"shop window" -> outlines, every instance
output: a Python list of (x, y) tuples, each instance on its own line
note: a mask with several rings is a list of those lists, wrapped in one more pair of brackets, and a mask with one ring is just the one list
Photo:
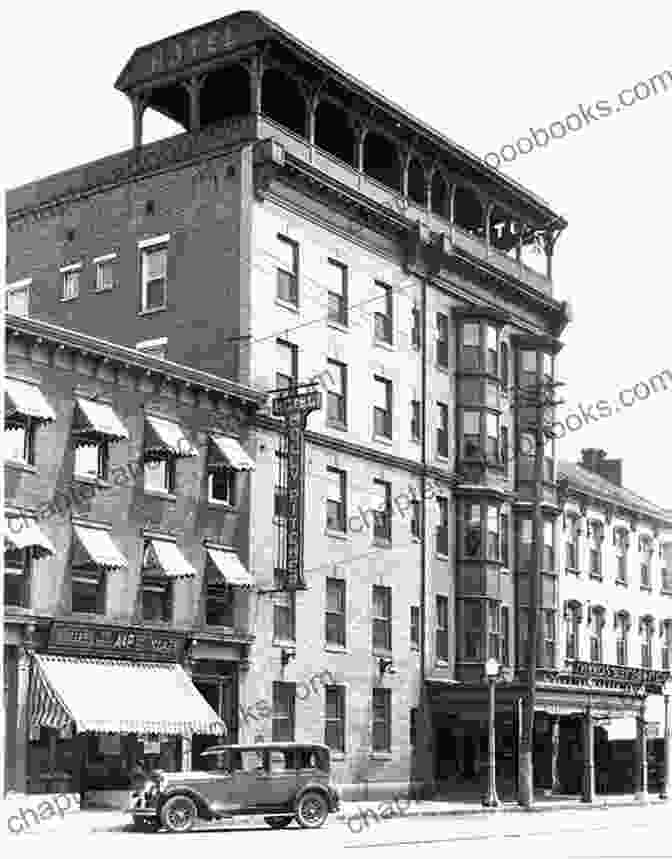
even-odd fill
[(281, 300), (293, 305), (298, 305), (298, 282), (299, 260), (299, 247), (297, 243), (282, 235), (277, 235), (275, 250), (275, 258), (277, 265), (277, 297)]
[(17, 548), (9, 545), (4, 551), (4, 604), (7, 606), (29, 608), (29, 591), (32, 561), (30, 548)]
[(228, 585), (224, 583), (208, 583), (206, 587), (206, 625), (213, 626), (234, 627), (234, 593), (232, 588)]
[(372, 589), (372, 646), (374, 651), (391, 651), (392, 647), (391, 640), (391, 618), (392, 596), (391, 588), (387, 587), (374, 585)]
[(333, 751), (345, 753), (345, 688), (337, 685), (325, 686), (325, 744)]
[(447, 660), (449, 656), (449, 601), (447, 597), (443, 596), (436, 596), (436, 658), (440, 660)]
[(272, 730), (272, 742), (292, 742), (295, 738), (295, 717), (296, 683), (273, 682), (273, 691)]
[(328, 320), (344, 326), (348, 324), (348, 271), (347, 266), (330, 259), (327, 266), (328, 294)]
[(384, 688), (373, 688), (372, 713), (372, 752), (391, 752), (391, 690)]
[(346, 617), (345, 613), (346, 597), (346, 584), (344, 580), (331, 578), (326, 578), (325, 640), (327, 644), (342, 647), (346, 646)]

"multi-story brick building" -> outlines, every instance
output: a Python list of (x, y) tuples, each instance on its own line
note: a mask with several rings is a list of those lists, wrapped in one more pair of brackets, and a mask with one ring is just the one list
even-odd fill
[(249, 495), (253, 460), (247, 453), (250, 417), (264, 399), (243, 385), (47, 323), (7, 315), (5, 395), (4, 649), (6, 722), (6, 782), (8, 789), (33, 792), (127, 788), (136, 761), (175, 769), (221, 732), (222, 720), (235, 738), (238, 702), (245, 703), (254, 606), (249, 571)]
[[(509, 712), (524, 688), (521, 674), (527, 571), (522, 569), (515, 534), (528, 552), (535, 470), (529, 456), (508, 455), (525, 421), (511, 390), (550, 378), (568, 308), (554, 295), (551, 266), (554, 242), (566, 223), (546, 203), (370, 89), (266, 19), (254, 13), (239, 13), (135, 51), (116, 82), (133, 107), (133, 149), (8, 192), (9, 308), (139, 349), (266, 391), (316, 377), (326, 389), (325, 409), (309, 417), (306, 455), (305, 560), (307, 591), (283, 593), (283, 436), (281, 424), (262, 409), (256, 417), (255, 490), (250, 499), (250, 568), (256, 581), (255, 641), (250, 651), (247, 706), (238, 735), (326, 739), (335, 751), (337, 779), (342, 783), (400, 783), (473, 778), (480, 757), (472, 726), (485, 718), (484, 660), (496, 654), (510, 681), (502, 706)], [(142, 146), (142, 116), (153, 108), (183, 124), (185, 134)], [(543, 573), (542, 610), (554, 648), (559, 605), (552, 550)], [(545, 455), (543, 495), (550, 548), (558, 510), (551, 443)], [(316, 691), (314, 679), (327, 676), (334, 680)]]

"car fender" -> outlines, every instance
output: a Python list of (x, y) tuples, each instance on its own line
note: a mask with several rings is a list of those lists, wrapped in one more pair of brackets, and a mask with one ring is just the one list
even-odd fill
[(157, 815), (160, 816), (165, 802), (170, 798), (177, 795), (187, 796), (193, 800), (196, 805), (199, 815), (207, 820), (214, 816), (209, 803), (207, 799), (195, 789), (185, 785), (181, 786), (176, 784), (165, 790), (159, 797), (157, 804)]
[(301, 799), (307, 792), (318, 792), (323, 795), (331, 807), (329, 788), (322, 783), (318, 782), (309, 782), (301, 787), (295, 796), (293, 804), (294, 810), (296, 810)]

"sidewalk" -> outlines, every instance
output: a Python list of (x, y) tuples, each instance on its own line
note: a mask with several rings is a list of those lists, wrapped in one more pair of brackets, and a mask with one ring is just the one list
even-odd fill
[[(584, 804), (576, 796), (536, 797), (534, 808), (528, 809), (522, 808), (512, 801), (503, 802), (498, 810), (484, 808), (478, 801), (454, 801), (448, 800), (420, 801), (408, 800), (401, 795), (395, 799), (388, 799), (375, 802), (342, 802), (339, 813), (329, 818), (332, 825), (337, 822), (344, 824), (366, 818), (370, 820), (404, 817), (469, 816), (509, 813), (545, 813), (564, 810), (585, 811), (616, 809), (641, 805), (632, 795), (619, 795), (599, 796), (594, 804)], [(116, 810), (93, 810), (72, 811), (64, 816), (46, 820), (22, 830), (20, 834), (26, 835), (61, 834), (67, 837), (103, 833), (121, 833), (133, 830), (130, 815)], [(246, 816), (235, 818), (238, 824), (259, 822), (262, 818), (251, 818)], [(649, 805), (663, 804), (656, 794), (650, 794)], [(230, 824), (230, 819), (212, 824), (204, 824), (205, 828)]]

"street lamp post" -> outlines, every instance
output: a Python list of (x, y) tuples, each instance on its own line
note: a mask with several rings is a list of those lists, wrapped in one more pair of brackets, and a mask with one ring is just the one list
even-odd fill
[(664, 697), (664, 743), (663, 782), (660, 794), (661, 799), (668, 800), (672, 791), (671, 781), (672, 759), (672, 727), (670, 723), (670, 697), (672, 694), (672, 678), (668, 677), (665, 681), (662, 687), (662, 693)]
[(485, 663), (485, 670), (488, 686), (488, 791), (482, 802), (483, 806), (490, 808), (498, 808), (500, 804), (496, 790), (496, 750), (495, 713), (495, 686), (500, 667), (498, 661), (490, 657)]
[(648, 770), (647, 715), (647, 693), (646, 689), (643, 685), (637, 692), (640, 702), (640, 710), (638, 718), (639, 728), (638, 734), (639, 744), (639, 781), (638, 788), (635, 799), (642, 804), (648, 804), (649, 800), (648, 791)]

